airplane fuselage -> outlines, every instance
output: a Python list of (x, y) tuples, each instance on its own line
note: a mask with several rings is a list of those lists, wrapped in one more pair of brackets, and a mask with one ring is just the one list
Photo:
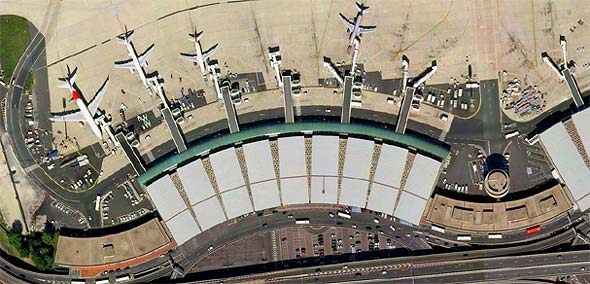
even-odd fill
[(147, 80), (147, 75), (140, 62), (136, 51), (132, 43), (133, 42), (127, 42), (126, 45), (127, 48), (130, 56), (136, 69), (139, 74), (141, 80), (144, 85), (148, 90), (149, 88), (149, 84)]
[(205, 66), (204, 61), (202, 50), (198, 37), (195, 37), (195, 42), (194, 40), (195, 46), (196, 54), (198, 61), (199, 66), (203, 76), (206, 76), (206, 70)]
[(102, 139), (102, 132), (96, 123), (93, 116), (90, 112), (86, 104), (78, 93), (74, 88), (70, 86), (70, 91), (73, 99), (77, 105), (82, 115), (83, 116), (93, 132), (99, 139)]
[(359, 32), (361, 24), (362, 16), (362, 12), (359, 12), (357, 15), (356, 19), (355, 17), (355, 24), (353, 29), (350, 33), (349, 40), (349, 47), (353, 46), (354, 44), (355, 39), (359, 36)]

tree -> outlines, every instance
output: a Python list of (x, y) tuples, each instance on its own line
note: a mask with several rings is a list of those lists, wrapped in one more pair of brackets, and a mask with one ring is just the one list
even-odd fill
[(43, 232), (41, 238), (44, 244), (52, 246), (54, 245), (55, 234), (51, 233), (49, 233)]
[(20, 233), (14, 232), (8, 232), (9, 242), (17, 251), (20, 257), (25, 258), (23, 257), (28, 257), (30, 254), (30, 248), (24, 236), (23, 237)]

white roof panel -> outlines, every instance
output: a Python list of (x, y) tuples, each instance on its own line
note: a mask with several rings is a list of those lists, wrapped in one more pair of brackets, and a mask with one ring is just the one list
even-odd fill
[(342, 183), (340, 195), (339, 204), (343, 204), (353, 206), (364, 208), (366, 202), (368, 187), (368, 182), (363, 180), (343, 178)]
[(307, 181), (307, 177), (299, 177), (297, 178), (293, 178), (281, 179), (281, 191), (284, 205), (299, 204), (309, 203), (308, 188)]
[(176, 241), (178, 246), (182, 245), (196, 235), (200, 233), (200, 231), (196, 223), (189, 210), (185, 211), (166, 222), (166, 224), (173, 237)]
[(314, 135), (312, 138), (312, 175), (333, 176), (338, 176), (338, 160), (339, 138), (338, 136), (320, 136)]
[(441, 163), (435, 160), (428, 157), (417, 154), (415, 157), (412, 167), (408, 176), (404, 191), (408, 191), (426, 199), (428, 199), (435, 185)]
[(182, 211), (187, 209), (185, 203), (178, 192), (171, 179), (169, 175), (165, 175), (156, 181), (151, 184), (147, 187), (148, 194), (149, 194), (159, 213), (163, 220), (167, 221), (168, 220)]
[(251, 184), (251, 190), (254, 202), (255, 210), (257, 211), (270, 208), (281, 206), (280, 200), (279, 193), (276, 180), (267, 181), (253, 184)]
[(181, 179), (186, 193), (190, 201), (191, 206), (192, 205), (214, 195), (215, 193), (214, 189), (211, 184), (208, 176), (204, 168), (201, 160), (199, 159), (177, 169), (178, 174)]
[(372, 159), (374, 142), (373, 141), (354, 138), (348, 138), (346, 149), (345, 161), (343, 171), (343, 176), (348, 177), (365, 179), (368, 180), (371, 167), (371, 163)]
[(402, 191), (394, 216), (398, 218), (416, 225), (419, 225), (421, 219), (427, 203), (427, 201), (423, 199)]
[(277, 178), (275, 176), (269, 141), (267, 140), (263, 140), (255, 142), (246, 144), (242, 146), (244, 151), (245, 158), (248, 170), (249, 179), (251, 183), (261, 181)]
[(587, 153), (590, 154), (590, 127), (587, 126), (590, 122), (590, 108), (586, 109), (573, 115), (572, 118), (576, 126), (577, 131), (582, 141), (584, 147)]
[(578, 200), (588, 193), (588, 184), (590, 184), (590, 173), (579, 153), (562, 123), (560, 123), (553, 126), (541, 134), (541, 140), (558, 171), (567, 186), (570, 190), (575, 200)]
[(229, 189), (233, 189), (245, 185), (242, 173), (234, 148), (229, 148), (213, 154), (209, 157), (213, 168), (220, 191), (224, 191)]
[(395, 187), (399, 189), (406, 161), (407, 160), (408, 150), (398, 147), (386, 144), (383, 144), (378, 162), (376, 169), (374, 178), (374, 182), (376, 182)]
[(241, 188), (227, 192), (223, 193), (222, 196), (223, 204), (225, 208), (228, 218), (231, 219), (245, 214), (254, 211), (251, 204), (249, 195), (245, 186)]
[(368, 201), (367, 208), (371, 210), (388, 214), (393, 216), (393, 212), (398, 193), (398, 190), (390, 187), (388, 187), (373, 183), (370, 192)]
[(337, 196), (338, 182), (337, 177), (312, 177), (311, 203), (322, 203), (337, 204)]
[(224, 213), (220, 203), (217, 197), (212, 197), (202, 202), (197, 204), (192, 207), (195, 213), (197, 219), (202, 230), (206, 230), (216, 225), (226, 221)]
[(292, 137), (286, 137), (278, 139), (279, 149), (279, 159), (280, 171), (281, 177), (306, 176), (307, 175), (305, 157), (305, 142), (303, 136), (296, 136)]
[(585, 196), (580, 198), (577, 202), (578, 206), (580, 211), (583, 212), (589, 208), (590, 208), (590, 194), (589, 194)]

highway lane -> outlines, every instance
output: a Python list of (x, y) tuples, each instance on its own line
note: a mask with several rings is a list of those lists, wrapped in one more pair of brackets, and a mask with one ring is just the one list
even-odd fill
[(557, 253), (516, 257), (500, 257), (492, 259), (481, 259), (466, 261), (452, 261), (419, 265), (409, 265), (396, 270), (396, 267), (389, 267), (385, 266), (356, 269), (347, 273), (337, 274), (333, 276), (328, 274), (312, 273), (303, 276), (299, 279), (292, 277), (286, 281), (281, 281), (279, 277), (271, 278), (271, 282), (280, 283), (294, 283), (303, 279), (317, 279), (328, 282), (348, 282), (355, 278), (359, 282), (370, 280), (376, 282), (388, 282), (392, 280), (416, 283), (463, 283), (497, 281), (501, 280), (531, 278), (569, 274), (580, 273), (582, 268), (588, 266), (588, 252), (579, 252)]
[(527, 255), (521, 256), (485, 257), (476, 259), (458, 260), (452, 258), (442, 259), (434, 259), (423, 262), (414, 262), (408, 259), (403, 263), (399, 263), (392, 259), (390, 263), (384, 262), (376, 263), (372, 261), (359, 262), (349, 266), (337, 265), (324, 266), (319, 269), (315, 267), (305, 268), (294, 270), (288, 275), (279, 275), (279, 273), (269, 273), (258, 278), (224, 279), (224, 283), (236, 283), (247, 280), (253, 281), (258, 280), (274, 283), (345, 283), (353, 281), (361, 283), (367, 281), (395, 283), (465, 283), (479, 281), (491, 281), (578, 273), (590, 263), (590, 255), (587, 250), (562, 252)]

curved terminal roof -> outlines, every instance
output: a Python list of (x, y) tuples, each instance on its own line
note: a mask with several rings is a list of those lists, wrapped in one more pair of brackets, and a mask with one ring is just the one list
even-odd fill
[(211, 150), (231, 146), (239, 142), (266, 136), (270, 134), (299, 134), (306, 132), (334, 134), (338, 134), (343, 133), (351, 135), (358, 135), (368, 137), (372, 137), (393, 143), (408, 148), (413, 148), (420, 152), (425, 153), (439, 160), (445, 159), (449, 152), (448, 148), (436, 143), (431, 142), (414, 136), (397, 134), (392, 130), (364, 124), (343, 124), (335, 122), (298, 122), (290, 124), (262, 125), (241, 129), (241, 131), (236, 133), (224, 135), (210, 139), (202, 143), (192, 146), (186, 151), (170, 157), (154, 165), (151, 165), (147, 172), (138, 177), (138, 181), (144, 186), (170, 169), (193, 159), (198, 156)]
[[(434, 187), (442, 163), (421, 153), (444, 157), (449, 153), (440, 146), (408, 136), (390, 135), (389, 131), (369, 126), (343, 127), (335, 123), (305, 123), (297, 127), (295, 123), (288, 126), (258, 127), (235, 134), (213, 139), (189, 149), (189, 154), (180, 154), (162, 162), (149, 170), (140, 180), (144, 186), (148, 180), (147, 191), (179, 246), (199, 233), (228, 220), (256, 211), (292, 204), (319, 203), (336, 204), (365, 208), (395, 216), (414, 224), (420, 223), (429, 197)], [(420, 154), (387, 142), (409, 143), (420, 141)], [(268, 139), (267, 134), (291, 134)], [(304, 136), (305, 129), (314, 129), (313, 135)], [(358, 137), (339, 136), (341, 133), (355, 133)], [(187, 163), (187, 159), (197, 159)]]

